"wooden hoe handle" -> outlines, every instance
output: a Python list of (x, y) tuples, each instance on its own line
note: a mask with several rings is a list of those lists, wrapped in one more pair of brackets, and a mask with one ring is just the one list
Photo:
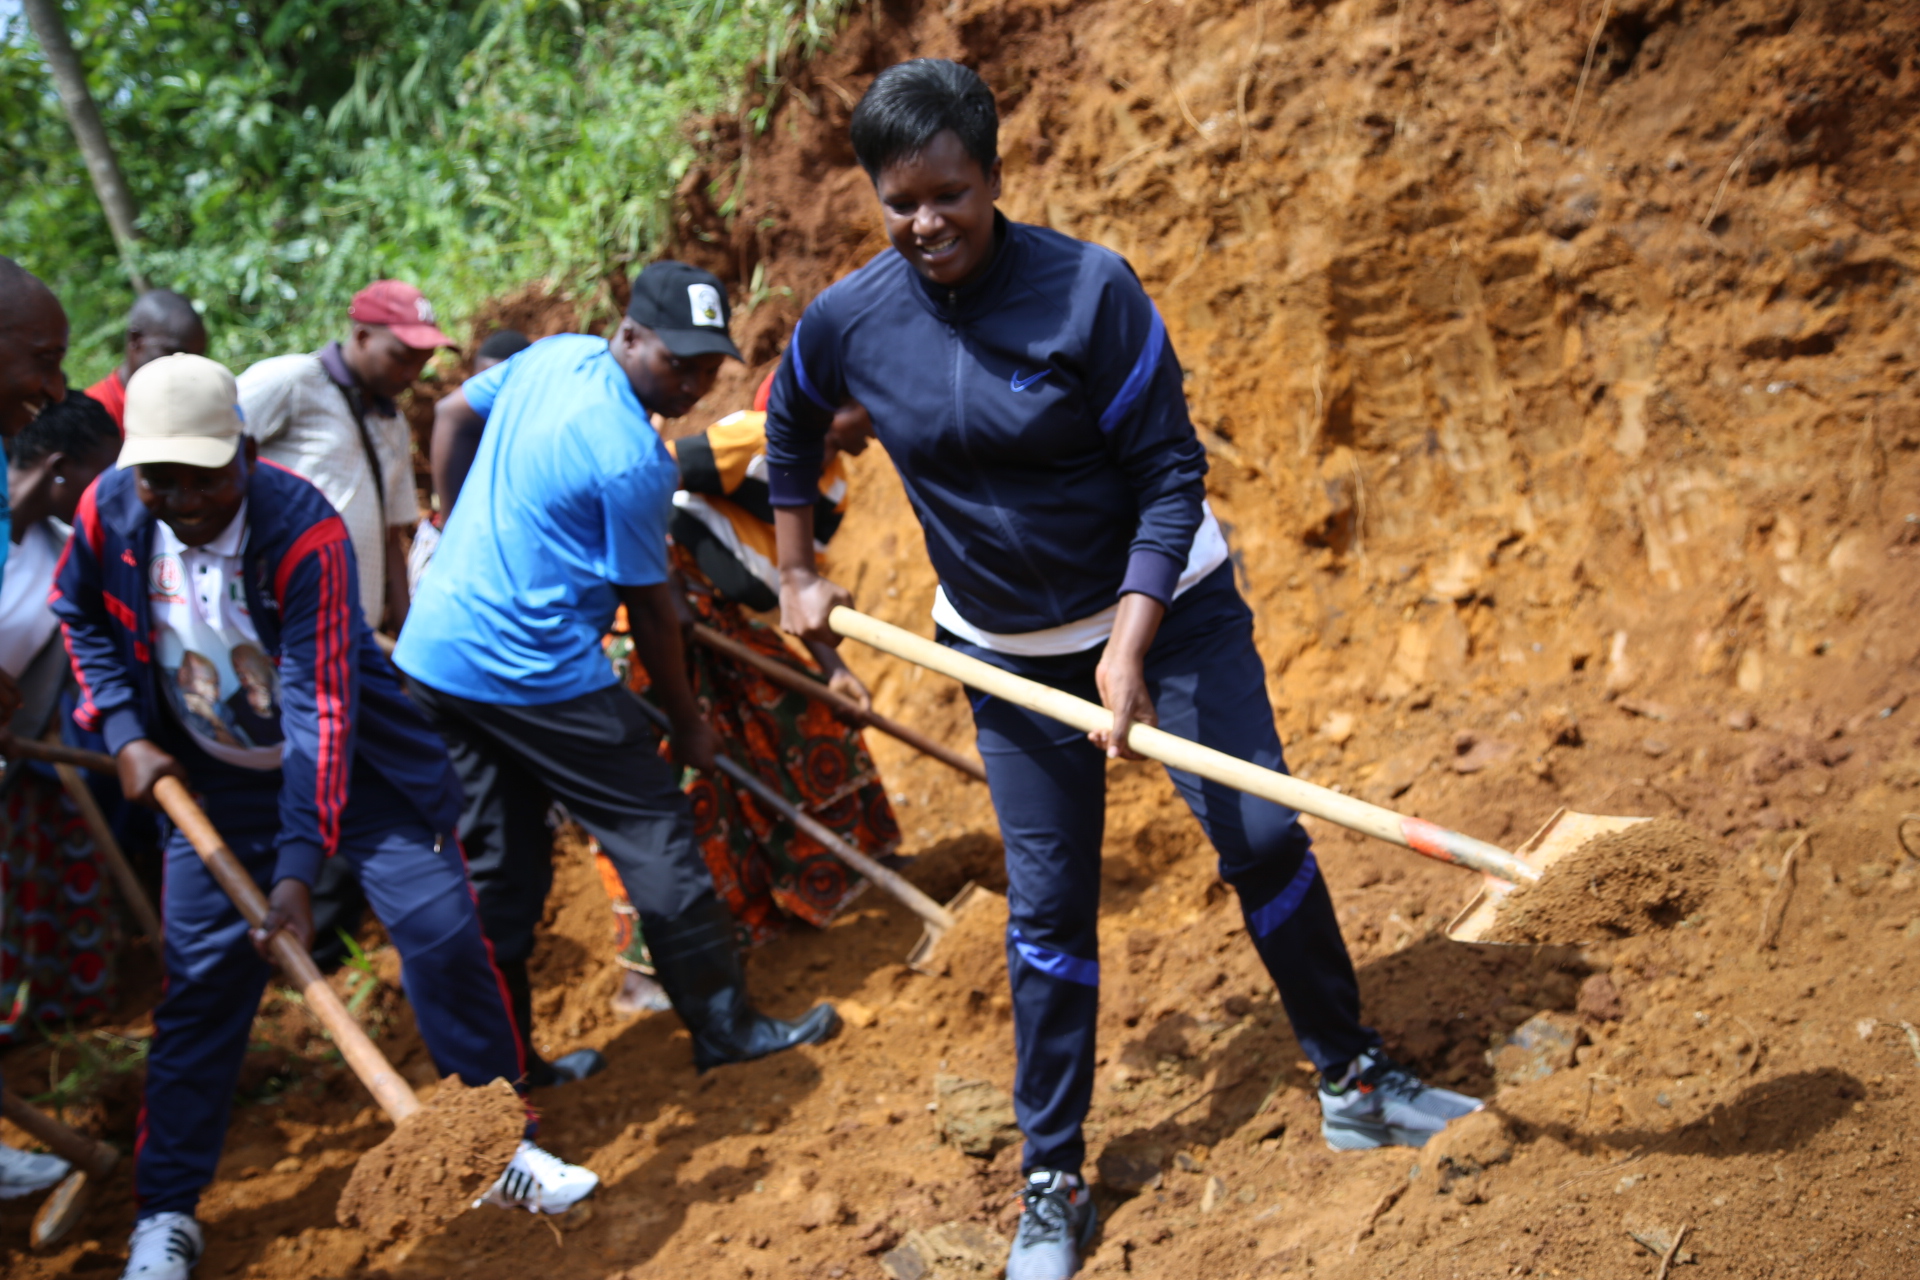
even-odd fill
[(0, 1089), (0, 1114), (36, 1139), (46, 1144), (54, 1153), (95, 1178), (104, 1178), (119, 1162), (120, 1152), (108, 1144), (85, 1136), (39, 1111), (7, 1089)]
[(695, 624), (692, 631), (701, 643), (756, 670), (776, 684), (828, 704), (845, 722), (874, 728), (980, 782), (986, 782), (985, 770), (981, 763), (875, 711), (862, 711), (854, 702), (823, 684), (770, 658), (727, 636), (701, 624)]
[(28, 738), (15, 737), (13, 753), (20, 757), (34, 759), (49, 763), (78, 766), (118, 779), (117, 765), (113, 757), (103, 753), (71, 747), (56, 741), (38, 741)]
[[(269, 948), (290, 981), (301, 993), (307, 1006), (329, 1032), (346, 1061), (396, 1124), (418, 1111), (421, 1105), (410, 1087), (365, 1034), (295, 938), (284, 930), (274, 933)], [(203, 862), (251, 926), (258, 927), (268, 915), (267, 900), (182, 783), (171, 776), (159, 778), (153, 795), (177, 827), (185, 834)]]
[[(954, 923), (954, 916), (900, 875), (846, 842), (830, 829), (794, 805), (759, 778), (721, 753), (715, 759), (719, 771), (752, 794), (756, 800), (821, 844), (842, 861), (877, 885), (938, 930), (950, 929)], [(664, 712), (642, 699), (637, 699), (641, 708), (664, 734), (670, 731), (670, 722)]]
[[(1127, 744), (1138, 753), (1176, 768), (1429, 856), (1517, 884), (1536, 882), (1540, 873), (1507, 851), (1479, 840), (1248, 762), (1150, 726), (1133, 724)], [(834, 631), (956, 680), (973, 688), (1087, 732), (1112, 727), (1112, 713), (1091, 702), (1011, 673), (844, 606), (833, 609), (828, 622)]]
[(133, 870), (96, 801), (76, 769), (82, 767), (118, 780), (116, 761), (106, 754), (69, 747), (55, 740), (15, 739), (15, 755), (47, 762), (54, 767), (72, 804), (77, 809), (118, 890), (156, 953), (162, 948), (162, 925), (149, 896)]

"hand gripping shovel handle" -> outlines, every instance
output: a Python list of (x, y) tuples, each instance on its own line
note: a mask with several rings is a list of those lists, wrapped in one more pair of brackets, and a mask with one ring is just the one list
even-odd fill
[[(1452, 864), (1463, 866), (1514, 884), (1532, 883), (1540, 874), (1511, 853), (1479, 840), (1236, 758), (1153, 727), (1134, 724), (1127, 742), (1137, 753), (1176, 768)], [(1112, 727), (1112, 713), (1089, 701), (1015, 675), (843, 606), (833, 609), (828, 624), (837, 633), (955, 679), (968, 686), (1087, 732)]]
[[(343, 1057), (394, 1122), (399, 1124), (421, 1108), (412, 1090), (369, 1039), (318, 970), (311, 957), (291, 934), (282, 929), (273, 935), (268, 947), (288, 978), (300, 991), (307, 1006), (331, 1035)], [(268, 901), (178, 778), (163, 777), (153, 786), (156, 799), (251, 926), (258, 927), (268, 915)]]
[[(901, 876), (851, 845), (825, 826), (791, 803), (749, 771), (724, 755), (717, 755), (715, 764), (719, 771), (754, 796), (756, 800), (821, 844), (842, 861), (890, 894), (937, 930), (944, 931), (954, 926), (954, 916)], [(638, 700), (642, 709), (664, 733), (670, 732), (670, 721), (661, 710), (644, 700)]]

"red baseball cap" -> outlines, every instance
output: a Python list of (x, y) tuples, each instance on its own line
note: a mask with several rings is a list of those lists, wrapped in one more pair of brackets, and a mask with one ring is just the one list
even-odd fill
[(402, 343), (419, 351), (459, 345), (451, 337), (438, 328), (433, 307), (415, 286), (401, 281), (388, 279), (374, 282), (355, 295), (349, 309), (349, 318), (357, 322), (387, 326)]

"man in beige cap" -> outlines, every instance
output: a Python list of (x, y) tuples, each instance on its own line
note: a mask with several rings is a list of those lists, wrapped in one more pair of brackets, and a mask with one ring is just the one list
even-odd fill
[(349, 308), (350, 331), (345, 341), (332, 342), (318, 352), (274, 357), (249, 367), (238, 380), (247, 433), (260, 442), (260, 455), (297, 472), (316, 484), (345, 519), (359, 564), (361, 602), (371, 626), (397, 636), (409, 606), (406, 565), (409, 536), (419, 519), (409, 429), (395, 402), (417, 379), (436, 348), (456, 345), (436, 324), (434, 309), (415, 287), (398, 280), (378, 280), (356, 294)]
[[(354, 552), (343, 521), (319, 489), (286, 469), (256, 465), (257, 443), (243, 433), (235, 379), (214, 361), (180, 353), (148, 363), (131, 378), (120, 462), (84, 494), (54, 597), (83, 697), (75, 720), (104, 737), (127, 797), (149, 803), (158, 777), (189, 778), (210, 819), (271, 903), (263, 929), (252, 930), (177, 830), (166, 845), (163, 907), (166, 983), (149, 1052), (135, 1178), (139, 1206), (125, 1276), (130, 1280), (185, 1280), (204, 1245), (193, 1211), (218, 1162), (250, 1027), (271, 968), (265, 958), (268, 936), (283, 928), (312, 945), (310, 887), (323, 860), (349, 865), (403, 958), (404, 986), (437, 1072), (476, 1085), (525, 1075), (504, 985), (488, 950), (454, 833), (462, 794), (442, 743), (404, 694), (361, 614)], [(525, 1142), (488, 1202), (559, 1213), (593, 1190), (598, 1178)]]

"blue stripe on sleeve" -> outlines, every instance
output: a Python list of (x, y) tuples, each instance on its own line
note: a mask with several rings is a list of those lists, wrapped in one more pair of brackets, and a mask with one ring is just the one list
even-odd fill
[(1099, 986), (1099, 965), (1097, 961), (1087, 960), (1029, 943), (1022, 939), (1017, 929), (1009, 926), (1009, 935), (1020, 958), (1027, 964), (1055, 979), (1093, 987)]
[(788, 358), (792, 361), (797, 383), (801, 391), (815, 404), (824, 411), (830, 414), (837, 412), (837, 406), (828, 402), (817, 390), (807, 374), (801, 355), (801, 323), (796, 323), (788, 349)]
[(1254, 936), (1264, 938), (1280, 927), (1297, 911), (1318, 874), (1317, 861), (1309, 851), (1296, 874), (1279, 894), (1262, 906), (1247, 913), (1248, 924)]
[(1099, 418), (1098, 424), (1103, 434), (1111, 434), (1147, 387), (1158, 365), (1166, 340), (1164, 324), (1156, 308), (1151, 308), (1152, 319), (1148, 335), (1139, 356), (1116, 396)]

